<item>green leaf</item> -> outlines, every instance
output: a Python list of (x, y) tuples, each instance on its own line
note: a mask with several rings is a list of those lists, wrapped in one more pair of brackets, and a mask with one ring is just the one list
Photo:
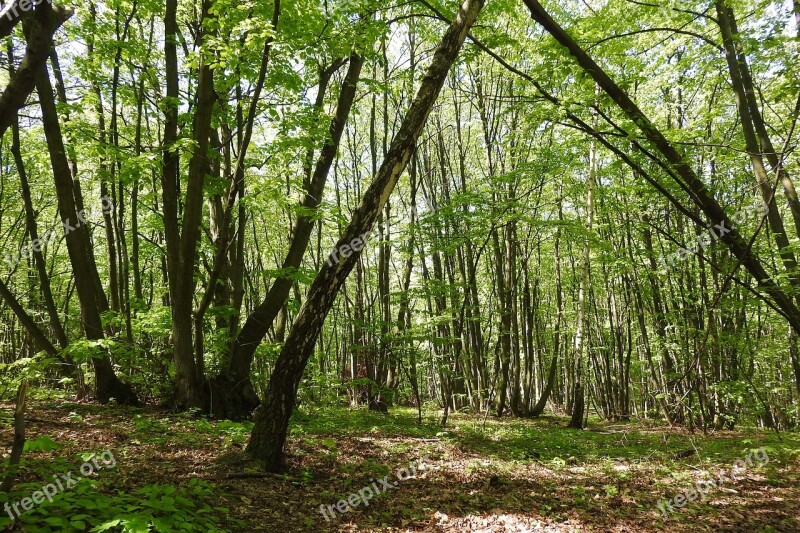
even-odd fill
[(61, 446), (54, 441), (49, 435), (41, 435), (34, 439), (26, 441), (23, 450), (24, 452), (47, 451), (53, 451), (61, 448)]

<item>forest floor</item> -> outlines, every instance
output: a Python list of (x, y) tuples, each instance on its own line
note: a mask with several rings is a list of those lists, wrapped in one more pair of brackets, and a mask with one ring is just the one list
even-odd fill
[[(420, 426), (414, 409), (395, 408), (387, 415), (360, 410), (302, 408), (292, 419), (287, 473), (263, 475), (242, 454), (252, 424), (209, 420), (152, 409), (132, 409), (48, 400), (31, 403), (28, 414), (28, 445), (19, 481), (9, 494), (0, 493), (0, 503), (19, 501), (53, 480), (54, 475), (72, 473), (77, 483), (22, 514), (13, 527), (7, 514), (0, 516), (0, 530), (51, 531), (134, 531), (225, 531), (454, 531), (800, 531), (800, 435), (744, 429), (695, 434), (645, 421), (612, 424), (591, 420), (586, 431), (565, 430), (566, 418), (548, 416), (533, 420), (451, 414), (445, 429), (438, 424), (439, 412), (425, 412)], [(718, 488), (706, 484), (707, 494), (664, 516), (657, 506), (659, 499), (671, 499), (692, 488), (698, 480), (716, 479), (720, 470), (730, 474)], [(6, 459), (12, 437), (10, 404), (0, 404), (0, 439)], [(336, 503), (362, 491), (368, 498), (367, 486), (377, 496), (340, 514)], [(748, 456), (769, 461), (732, 468)], [(319, 510), (324, 505), (328, 519)]]

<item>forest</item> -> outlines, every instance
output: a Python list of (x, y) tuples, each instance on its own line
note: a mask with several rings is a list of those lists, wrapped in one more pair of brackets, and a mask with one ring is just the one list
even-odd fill
[(800, 178), (800, 0), (87, 0), (0, 0), (0, 531), (50, 532), (295, 531), (800, 531), (800, 201), (794, 180)]

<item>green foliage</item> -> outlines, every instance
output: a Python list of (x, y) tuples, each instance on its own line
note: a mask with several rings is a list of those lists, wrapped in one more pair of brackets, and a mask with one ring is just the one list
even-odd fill
[(137, 533), (152, 531), (166, 532), (175, 531), (225, 531), (218, 526), (220, 517), (228, 513), (226, 508), (212, 508), (206, 502), (214, 490), (213, 485), (197, 479), (192, 479), (184, 486), (150, 484), (130, 493), (122, 491), (109, 492), (101, 491), (99, 483), (93, 480), (83, 479), (70, 490), (58, 493), (51, 501), (45, 501), (19, 518), (26, 531), (33, 533), (55, 531), (73, 532), (82, 531), (99, 532), (103, 531)]
[(16, 393), (23, 380), (28, 381), (32, 386), (29, 392), (29, 397), (36, 397), (42, 394), (51, 394), (37, 386), (45, 383), (55, 365), (60, 363), (57, 359), (49, 356), (44, 352), (40, 352), (31, 357), (23, 357), (8, 363), (0, 363), (0, 400), (15, 401)]
[(61, 446), (57, 443), (48, 435), (43, 434), (31, 439), (26, 439), (23, 451), (26, 452), (33, 452), (42, 451), (47, 452), (59, 449)]

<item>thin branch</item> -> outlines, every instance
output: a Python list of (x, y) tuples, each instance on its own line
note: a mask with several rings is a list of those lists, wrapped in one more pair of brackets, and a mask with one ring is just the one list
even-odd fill
[(634, 36), (639, 34), (655, 32), (670, 32), (694, 37), (710, 45), (720, 52), (724, 53), (723, 47), (715, 42), (711, 39), (693, 31), (685, 30), (677, 28), (661, 27), (654, 27), (608, 36), (590, 45), (587, 49), (587, 51), (592, 49), (597, 46), (606, 42), (616, 39)]

